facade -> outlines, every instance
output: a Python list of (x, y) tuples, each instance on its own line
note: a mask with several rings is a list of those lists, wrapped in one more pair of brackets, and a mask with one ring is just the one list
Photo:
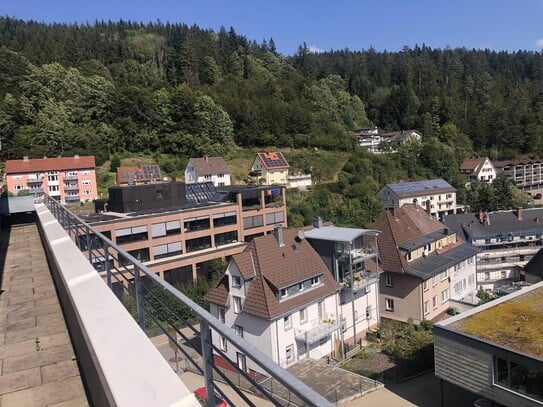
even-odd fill
[(493, 164), (496, 169), (498, 174), (503, 174), (506, 178), (510, 180), (520, 189), (525, 189), (529, 190), (533, 188), (539, 188), (543, 187), (543, 159), (526, 159), (524, 160), (514, 160), (494, 162)]
[[(539, 283), (485, 304), (434, 325), (435, 374), (439, 378), (469, 391), (489, 401), (487, 405), (494, 401), (498, 405), (521, 407), (541, 406), (543, 402), (543, 347), (541, 343), (543, 314), (541, 303), (543, 296), (543, 283)], [(442, 400), (448, 396), (442, 393)]]
[(465, 159), (461, 165), (460, 170), (462, 175), (466, 177), (469, 182), (478, 181), (486, 182), (490, 184), (495, 180), (497, 173), (495, 168), (491, 161), (486, 157), (481, 157), (477, 158), (469, 158)]
[[(339, 341), (341, 329), (338, 311), (338, 285), (322, 260), (305, 238), (294, 229), (277, 227), (273, 234), (253, 239), (242, 252), (233, 256), (222, 279), (204, 297), (210, 304), (210, 313), (229, 326), (282, 367), (287, 367), (306, 357), (318, 359), (334, 352), (334, 346)], [(213, 343), (233, 360), (237, 360), (239, 367), (247, 371), (261, 373), (257, 365), (247, 364), (242, 349), (238, 349), (213, 332)], [(220, 357), (216, 354), (216, 365), (221, 365)]]
[(390, 184), (385, 185), (377, 194), (377, 198), (383, 202), (387, 208), (398, 208), (405, 204), (417, 203), (423, 206), (430, 213), (434, 216), (439, 219), (444, 215), (456, 213), (457, 206), (456, 201), (456, 189), (443, 179), (430, 180)]
[(208, 157), (206, 156), (202, 158), (191, 158), (187, 164), (185, 171), (185, 182), (188, 184), (192, 183), (211, 182), (216, 186), (226, 186), (231, 185), (230, 171), (226, 162), (222, 157)]
[(335, 281), (339, 283), (341, 288), (339, 292), (339, 319), (343, 322), (341, 336), (342, 341), (353, 345), (365, 337), (367, 332), (378, 324), (380, 320), (379, 305), (379, 277), (381, 270), (378, 265), (379, 254), (377, 242), (379, 231), (365, 229), (337, 227), (332, 225), (324, 226), (319, 218), (315, 223), (313, 229), (304, 232), (305, 237), (321, 257)]
[(130, 185), (139, 185), (143, 184), (161, 182), (161, 172), (158, 165), (143, 165), (141, 166), (132, 166), (118, 167), (116, 170), (116, 177), (117, 185), (123, 186)]
[(416, 204), (406, 204), (401, 207), (386, 210), (372, 227), (381, 231), (378, 242), (383, 272), (380, 278), (380, 302), (379, 306), (381, 317), (406, 322), (410, 317), (416, 322), (440, 319), (450, 306), (450, 300), (471, 302), (476, 292), (476, 268), (475, 255), (478, 250), (457, 239), (457, 234), (447, 228)]
[(397, 150), (400, 147), (406, 144), (413, 142), (420, 142), (422, 139), (422, 134), (415, 130), (402, 130), (402, 131), (384, 134), (383, 135), (383, 141), (387, 142), (391, 147), (393, 151)]
[(539, 208), (529, 209), (519, 209), (512, 211), (499, 211), (487, 213), (468, 213), (444, 216), (443, 223), (470, 244), (481, 250), (477, 255), (477, 286), (489, 291), (497, 291), (499, 287), (519, 280), (519, 271), (536, 253), (541, 247), (543, 240), (543, 209)]
[[(242, 251), (250, 240), (270, 232), (277, 226), (286, 226), (286, 204), (285, 187), (254, 187), (232, 186), (219, 190), (210, 183), (192, 184), (173, 182), (110, 188), (109, 203), (105, 212), (83, 217), (89, 224), (153, 270), (161, 277), (171, 283), (195, 280), (200, 276), (207, 276), (210, 261), (229, 257)], [(92, 262), (97, 270), (105, 271), (106, 263), (104, 258), (93, 258)]]
[(257, 179), (258, 183), (266, 185), (286, 185), (288, 181), (289, 165), (285, 158), (281, 152), (259, 152), (255, 158), (251, 167), (250, 176)]
[(95, 169), (95, 161), (93, 156), (77, 156), (67, 157), (32, 159), (25, 157), (21, 160), (7, 160), (5, 166), (5, 174), (7, 190), (15, 195), (19, 195), (22, 191), (26, 191), (37, 201), (42, 201), (44, 193), (64, 203), (74, 203), (95, 200), (98, 196)]
[(375, 128), (360, 129), (352, 132), (351, 134), (357, 139), (358, 145), (372, 153), (394, 152), (403, 145), (416, 141), (421, 141), (422, 138), (422, 134), (415, 130), (404, 130), (396, 132), (381, 134), (378, 128), (374, 127)]
[(297, 173), (293, 174), (289, 174), (288, 177), (288, 187), (291, 188), (297, 188), (301, 190), (305, 190), (312, 185), (312, 178), (311, 174), (308, 174)]

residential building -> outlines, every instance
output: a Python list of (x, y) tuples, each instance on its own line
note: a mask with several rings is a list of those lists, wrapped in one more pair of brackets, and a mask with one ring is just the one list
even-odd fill
[[(253, 239), (242, 252), (233, 256), (221, 280), (204, 296), (210, 305), (210, 313), (229, 326), (282, 367), (287, 367), (306, 357), (319, 359), (334, 352), (334, 346), (341, 338), (341, 324), (338, 299), (339, 286), (321, 258), (305, 238), (295, 229), (277, 227), (274, 233)], [(214, 332), (212, 342), (231, 358), (238, 361), (239, 368), (260, 374), (261, 368), (246, 361), (242, 349), (238, 349)], [(221, 366), (220, 358), (216, 355), (216, 365)]]
[(496, 169), (498, 174), (503, 174), (506, 178), (511, 180), (519, 189), (530, 190), (533, 188), (539, 188), (543, 187), (543, 159), (522, 159), (520, 160), (513, 160), (494, 162), (493, 164)]
[(25, 157), (21, 160), (7, 160), (5, 166), (5, 174), (7, 190), (15, 195), (19, 195), (26, 190), (37, 202), (42, 200), (44, 193), (64, 203), (72, 203), (90, 201), (98, 197), (95, 169), (95, 161), (93, 156), (82, 156), (76, 155), (72, 157), (65, 157), (33, 159)]
[(493, 164), (487, 157), (481, 157), (477, 158), (466, 158), (462, 163), (460, 169), (461, 174), (464, 175), (469, 182), (480, 181), (488, 183), (492, 183), (496, 177), (497, 174)]
[(310, 174), (306, 174), (298, 172), (297, 173), (291, 174), (288, 175), (288, 187), (291, 188), (297, 188), (300, 190), (305, 190), (310, 186), (312, 185), (312, 175)]
[(415, 203), (386, 210), (371, 227), (381, 231), (378, 241), (382, 270), (379, 289), (380, 297), (379, 307), (381, 318), (385, 318), (406, 321), (411, 318), (416, 322), (423, 320), (439, 320), (450, 306), (450, 300), (471, 302), (476, 292), (476, 266), (475, 257), (477, 249), (458, 239), (456, 233), (445, 227), (422, 208)]
[(379, 153), (395, 151), (403, 145), (416, 141), (421, 141), (422, 137), (421, 133), (415, 130), (405, 130), (389, 133), (381, 134), (378, 128), (374, 126), (374, 128), (361, 129), (351, 132), (352, 135), (357, 138), (358, 145), (372, 153)]
[(160, 167), (157, 165), (142, 165), (138, 166), (131, 166), (117, 167), (116, 172), (116, 177), (117, 185), (123, 186), (128, 185), (139, 185), (143, 184), (160, 182), (162, 181)]
[(533, 284), (537, 283), (543, 280), (543, 249), (539, 249), (536, 253), (527, 263), (520, 271), (520, 280), (528, 283)]
[(387, 208), (400, 207), (405, 204), (416, 202), (421, 205), (434, 216), (439, 219), (444, 215), (456, 213), (457, 206), (456, 201), (456, 189), (443, 179), (427, 180), (393, 184), (387, 184), (375, 195), (384, 203)]
[(266, 185), (286, 185), (288, 181), (289, 165), (284, 156), (281, 152), (258, 152), (251, 167), (250, 176), (256, 179), (258, 183)]
[(397, 150), (400, 146), (414, 142), (420, 142), (422, 139), (422, 134), (415, 130), (403, 130), (397, 132), (387, 133), (382, 135), (384, 141), (388, 143), (393, 151)]
[[(435, 375), (439, 378), (469, 391), (487, 400), (489, 405), (493, 402), (504, 406), (527, 407), (541, 406), (543, 402), (543, 348), (541, 340), (543, 336), (543, 308), (541, 307), (543, 295), (543, 283), (538, 283), (445, 320), (434, 326)], [(442, 400), (447, 398), (447, 394), (442, 394)]]
[(185, 170), (185, 183), (211, 182), (216, 186), (226, 186), (231, 185), (230, 169), (223, 157), (210, 157), (206, 156), (202, 158), (190, 158)]
[(377, 242), (379, 231), (366, 229), (338, 227), (333, 225), (324, 226), (321, 220), (316, 219), (313, 229), (305, 231), (304, 235), (323, 260), (331, 274), (341, 287), (339, 294), (339, 310), (340, 320), (344, 321), (341, 334), (342, 341), (352, 345), (365, 337), (367, 332), (378, 324), (380, 320), (379, 305), (379, 277), (381, 270), (378, 264), (379, 254)]
[(359, 146), (366, 149), (372, 153), (381, 153), (380, 145), (384, 138), (379, 134), (379, 129), (376, 127), (373, 128), (369, 128), (359, 129), (350, 133), (357, 139)]
[[(217, 188), (211, 183), (189, 184), (173, 182), (110, 188), (107, 206), (102, 205), (105, 212), (82, 216), (94, 229), (103, 234), (150, 268), (167, 281), (171, 283), (195, 280), (200, 276), (207, 277), (211, 260), (226, 258), (243, 251), (248, 241), (272, 231), (275, 226), (286, 226), (286, 196), (284, 187), (266, 187), (228, 186)], [(107, 268), (106, 258), (91, 258), (95, 268), (102, 272)], [(79, 244), (86, 254), (88, 246), (87, 239), (93, 237), (81, 236)]]
[(443, 218), (443, 223), (471, 245), (481, 250), (477, 255), (477, 286), (489, 291), (495, 291), (501, 286), (519, 280), (519, 271), (535, 254), (541, 247), (543, 239), (543, 208), (519, 209), (512, 211), (505, 211), (470, 213), (448, 215)]

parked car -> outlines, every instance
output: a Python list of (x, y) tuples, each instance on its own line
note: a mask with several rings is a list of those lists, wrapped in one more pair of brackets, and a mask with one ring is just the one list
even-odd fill
[(536, 199), (540, 199), (542, 198), (542, 194), (541, 193), (537, 193), (534, 197)]
[[(202, 387), (197, 389), (192, 393), (194, 393), (198, 401), (204, 406), (206, 406), (207, 400), (206, 387)], [(215, 393), (216, 403), (216, 407), (228, 407), (228, 405), (216, 391)]]

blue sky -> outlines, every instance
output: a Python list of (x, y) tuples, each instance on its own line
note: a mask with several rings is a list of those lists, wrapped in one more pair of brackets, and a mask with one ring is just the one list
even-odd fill
[(119, 20), (177, 22), (217, 30), (222, 26), (228, 28), (232, 26), (238, 34), (259, 42), (273, 38), (280, 53), (287, 55), (295, 53), (299, 45), (305, 43), (315, 50), (345, 49), (358, 50), (367, 49), (372, 46), (377, 50), (397, 51), (406, 46), (425, 44), (435, 48), (455, 47), (515, 51), (520, 49), (525, 50), (540, 51), (543, 46), (543, 0), (373, 0), (314, 0), (310, 1), (288, 0), (261, 1), (256, 0), (91, 0), (0, 0), (0, 15), (43, 22), (93, 22), (97, 20)]

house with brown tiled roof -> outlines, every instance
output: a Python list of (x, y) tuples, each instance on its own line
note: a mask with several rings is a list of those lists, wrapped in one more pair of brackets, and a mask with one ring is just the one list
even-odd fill
[(492, 183), (496, 177), (496, 170), (494, 166), (490, 160), (486, 157), (480, 157), (476, 158), (466, 158), (462, 163), (460, 169), (462, 175), (466, 177), (468, 181), (472, 182), (477, 180), (488, 183)]
[[(220, 282), (206, 294), (205, 299), (209, 302), (211, 313), (283, 367), (287, 367), (306, 357), (319, 359), (334, 352), (334, 345), (341, 339), (341, 316), (338, 312), (340, 287), (319, 255), (301, 233), (294, 229), (277, 227), (272, 234), (253, 239), (241, 253), (233, 256)], [(259, 372), (259, 367), (245, 360), (242, 349), (238, 349), (214, 332), (213, 343), (232, 360), (237, 360), (240, 367), (250, 372)], [(220, 355), (215, 355), (219, 364)]]
[(189, 184), (203, 182), (211, 182), (216, 186), (226, 186), (231, 185), (230, 169), (223, 157), (210, 157), (206, 156), (201, 158), (190, 158), (185, 170), (185, 183)]
[(477, 289), (476, 284), (476, 264), (475, 257), (478, 250), (459, 239), (455, 233), (434, 218), (416, 203), (394, 208), (387, 209), (371, 227), (381, 231), (378, 241), (382, 271), (380, 279), (380, 317), (405, 321), (411, 318), (415, 321), (440, 319), (451, 305), (451, 301), (472, 302)]
[(257, 179), (259, 183), (267, 185), (286, 185), (288, 181), (289, 165), (284, 155), (280, 152), (258, 152), (250, 169), (250, 176)]

